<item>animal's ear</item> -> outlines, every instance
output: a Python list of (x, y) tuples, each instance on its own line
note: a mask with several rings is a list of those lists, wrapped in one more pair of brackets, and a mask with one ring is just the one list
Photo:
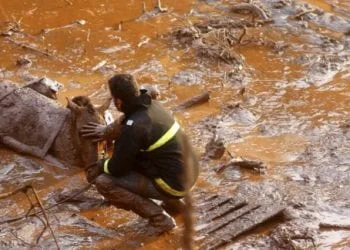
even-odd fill
[(78, 112), (80, 111), (80, 107), (69, 99), (70, 98), (66, 97), (67, 103), (67, 108), (74, 112)]
[(99, 106), (95, 108), (98, 113), (103, 114), (104, 114), (104, 113), (108, 108), (110, 105), (112, 98), (113, 97), (109, 97), (105, 102), (105, 103), (100, 106)]

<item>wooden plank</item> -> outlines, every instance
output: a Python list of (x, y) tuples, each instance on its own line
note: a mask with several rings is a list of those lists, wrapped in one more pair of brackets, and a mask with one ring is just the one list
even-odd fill
[(248, 203), (245, 201), (235, 201), (234, 199), (230, 199), (226, 201), (228, 202), (223, 203), (210, 211), (209, 213), (206, 213), (202, 215), (202, 219), (200, 216), (200, 221), (207, 222), (218, 219), (221, 217), (225, 216), (225, 215), (241, 208), (247, 205)]
[(260, 207), (260, 205), (254, 204), (249, 204), (251, 205), (244, 206), (241, 208), (230, 213), (225, 216), (218, 218), (218, 219), (211, 222), (204, 228), (199, 231), (199, 234), (202, 235), (211, 234), (216, 231), (222, 228), (236, 220), (242, 216), (251, 212), (251, 211)]
[(214, 209), (222, 204), (234, 199), (228, 197), (222, 196), (216, 196), (211, 199), (201, 203), (196, 206), (196, 211), (197, 211), (202, 214), (203, 213), (208, 212)]

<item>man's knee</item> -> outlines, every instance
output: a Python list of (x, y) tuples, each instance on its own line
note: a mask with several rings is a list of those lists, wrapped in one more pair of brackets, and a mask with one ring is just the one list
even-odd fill
[(97, 177), (95, 181), (95, 185), (98, 191), (99, 192), (106, 198), (116, 205), (117, 204), (131, 204), (134, 199), (136, 194), (118, 185), (113, 179), (115, 177), (105, 174), (103, 174), (98, 177)]
[(102, 174), (96, 178), (94, 183), (97, 189), (102, 195), (106, 195), (110, 193), (114, 188), (113, 182), (111, 177), (105, 174)]

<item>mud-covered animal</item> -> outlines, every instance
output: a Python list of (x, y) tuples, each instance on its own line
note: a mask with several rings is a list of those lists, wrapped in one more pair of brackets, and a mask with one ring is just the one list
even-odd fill
[(62, 105), (29, 87), (11, 89), (7, 88), (7, 93), (0, 88), (0, 110), (1, 114), (0, 127), (0, 143), (5, 146), (17, 152), (23, 153), (42, 158), (57, 165), (74, 166), (83, 167), (97, 161), (97, 144), (86, 138), (81, 137), (79, 131), (83, 125), (90, 122), (99, 123), (104, 123), (101, 115), (109, 107), (110, 99), (102, 106), (95, 108), (88, 97), (80, 96), (68, 101), (67, 107), (63, 107)]
[(143, 85), (140, 87), (140, 91), (143, 92), (145, 92), (150, 95), (152, 99), (156, 100), (160, 98), (160, 91), (156, 85), (152, 85), (146, 84), (147, 85)]
[(32, 89), (52, 99), (57, 100), (57, 94), (58, 90), (63, 86), (61, 84), (48, 78), (44, 77), (37, 80), (35, 80), (29, 83), (25, 86), (23, 87), (27, 87)]
[(15, 90), (21, 88), (29, 88), (49, 98), (56, 100), (57, 98), (57, 92), (62, 86), (61, 84), (45, 77), (37, 79), (36, 79), (28, 83), (21, 87), (19, 84), (9, 81), (0, 82), (0, 101), (6, 97), (6, 96), (11, 94)]

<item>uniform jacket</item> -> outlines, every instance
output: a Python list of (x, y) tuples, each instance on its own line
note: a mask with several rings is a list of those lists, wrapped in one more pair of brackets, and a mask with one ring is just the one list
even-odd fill
[[(152, 179), (160, 178), (174, 190), (184, 191), (184, 167), (183, 148), (187, 143), (183, 144), (183, 140), (188, 139), (183, 135), (183, 131), (180, 128), (173, 137), (162, 146), (149, 152), (145, 151), (148, 147), (154, 143), (168, 131), (175, 121), (171, 114), (164, 109), (158, 101), (152, 100), (147, 94), (140, 94), (132, 104), (127, 107), (123, 107), (125, 115), (122, 125), (121, 135), (115, 142), (113, 154), (108, 163), (108, 170), (112, 176), (122, 176), (131, 170), (135, 170)], [(189, 165), (195, 169), (191, 172), (195, 175), (191, 182), (193, 184), (198, 175), (198, 162), (192, 148), (186, 148), (186, 157), (191, 157), (194, 164)]]

